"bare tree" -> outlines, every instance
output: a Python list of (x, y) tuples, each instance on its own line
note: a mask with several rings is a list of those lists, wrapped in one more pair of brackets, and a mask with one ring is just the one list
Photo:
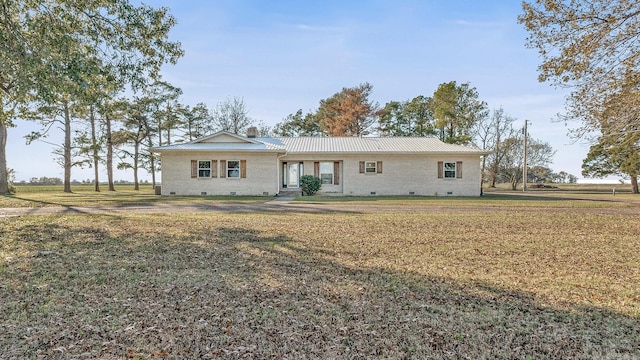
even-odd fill
[(499, 174), (502, 163), (508, 150), (504, 143), (505, 139), (514, 137), (516, 132), (513, 128), (513, 123), (515, 119), (505, 114), (503, 108), (499, 108), (494, 110), (491, 116), (481, 118), (476, 124), (476, 145), (483, 149), (492, 151), (492, 153), (484, 157), (481, 165), (482, 179), (488, 181), (491, 187), (495, 187)]
[(214, 127), (221, 131), (227, 131), (236, 134), (244, 133), (248, 127), (252, 124), (252, 120), (249, 118), (243, 98), (237, 97), (229, 98), (218, 104), (213, 111), (212, 115)]
[[(502, 145), (504, 148), (504, 155), (500, 165), (500, 176), (503, 181), (510, 183), (512, 190), (516, 190), (517, 185), (522, 181), (524, 153), (524, 137), (522, 133), (505, 139)], [(547, 166), (551, 161), (555, 153), (550, 144), (536, 139), (529, 139), (527, 149), (527, 168), (539, 166)]]

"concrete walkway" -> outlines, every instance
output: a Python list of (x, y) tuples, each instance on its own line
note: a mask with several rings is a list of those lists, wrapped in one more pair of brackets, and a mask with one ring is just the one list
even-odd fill
[(295, 197), (288, 197), (282, 196), (284, 197), (276, 197), (272, 200), (268, 201), (267, 204), (277, 204), (282, 203), (287, 204), (295, 199)]

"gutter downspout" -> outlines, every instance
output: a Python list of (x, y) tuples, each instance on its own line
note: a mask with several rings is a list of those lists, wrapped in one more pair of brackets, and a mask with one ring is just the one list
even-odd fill
[(277, 183), (276, 184), (276, 190), (275, 192), (276, 196), (279, 195), (280, 187), (282, 183), (281, 175), (280, 160), (283, 157), (287, 155), (286, 152), (281, 155), (277, 155), (276, 160), (276, 170), (277, 174), (276, 179)]

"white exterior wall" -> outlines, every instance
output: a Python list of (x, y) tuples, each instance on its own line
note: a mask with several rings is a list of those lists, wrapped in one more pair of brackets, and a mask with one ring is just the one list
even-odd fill
[[(161, 158), (162, 162), (161, 179), (161, 195), (201, 195), (206, 192), (206, 195), (229, 195), (234, 192), (238, 195), (274, 195), (279, 191), (278, 160), (276, 153), (231, 153), (191, 152), (178, 152), (174, 153), (163, 153)], [(216, 178), (191, 178), (191, 160), (217, 160), (218, 173)], [(220, 160), (246, 160), (246, 178), (220, 178)]]
[[(480, 157), (476, 155), (451, 155), (437, 156), (415, 155), (389, 155), (375, 156), (368, 156), (345, 157), (344, 162), (344, 195), (373, 195), (372, 191), (377, 195), (411, 195), (409, 194), (428, 196), (480, 196)], [(462, 161), (462, 178), (438, 178), (438, 161), (449, 162)], [(383, 172), (373, 174), (359, 173), (359, 161), (382, 161)]]
[[(340, 193), (344, 195), (406, 195), (439, 196), (480, 196), (480, 155), (446, 155), (440, 156), (426, 155), (308, 155), (306, 156), (284, 156), (280, 161), (304, 161), (304, 175), (314, 175), (314, 161), (340, 161), (340, 185), (323, 185), (319, 193), (323, 194)], [(449, 162), (455, 162), (462, 161), (462, 178), (438, 178), (438, 161)], [(383, 173), (367, 174), (359, 173), (360, 161), (382, 161)]]

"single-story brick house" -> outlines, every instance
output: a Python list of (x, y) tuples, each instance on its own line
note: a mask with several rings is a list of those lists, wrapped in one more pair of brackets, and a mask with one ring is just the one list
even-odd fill
[(299, 192), (300, 175), (313, 175), (320, 178), (322, 182), (320, 193), (344, 195), (412, 195), (435, 196), (479, 196), (481, 192), (480, 163), (487, 151), (458, 145), (447, 144), (433, 137), (271, 137), (243, 136), (222, 131), (190, 142), (156, 147), (151, 150), (161, 154), (162, 167), (161, 174), (161, 195), (273, 195)]

